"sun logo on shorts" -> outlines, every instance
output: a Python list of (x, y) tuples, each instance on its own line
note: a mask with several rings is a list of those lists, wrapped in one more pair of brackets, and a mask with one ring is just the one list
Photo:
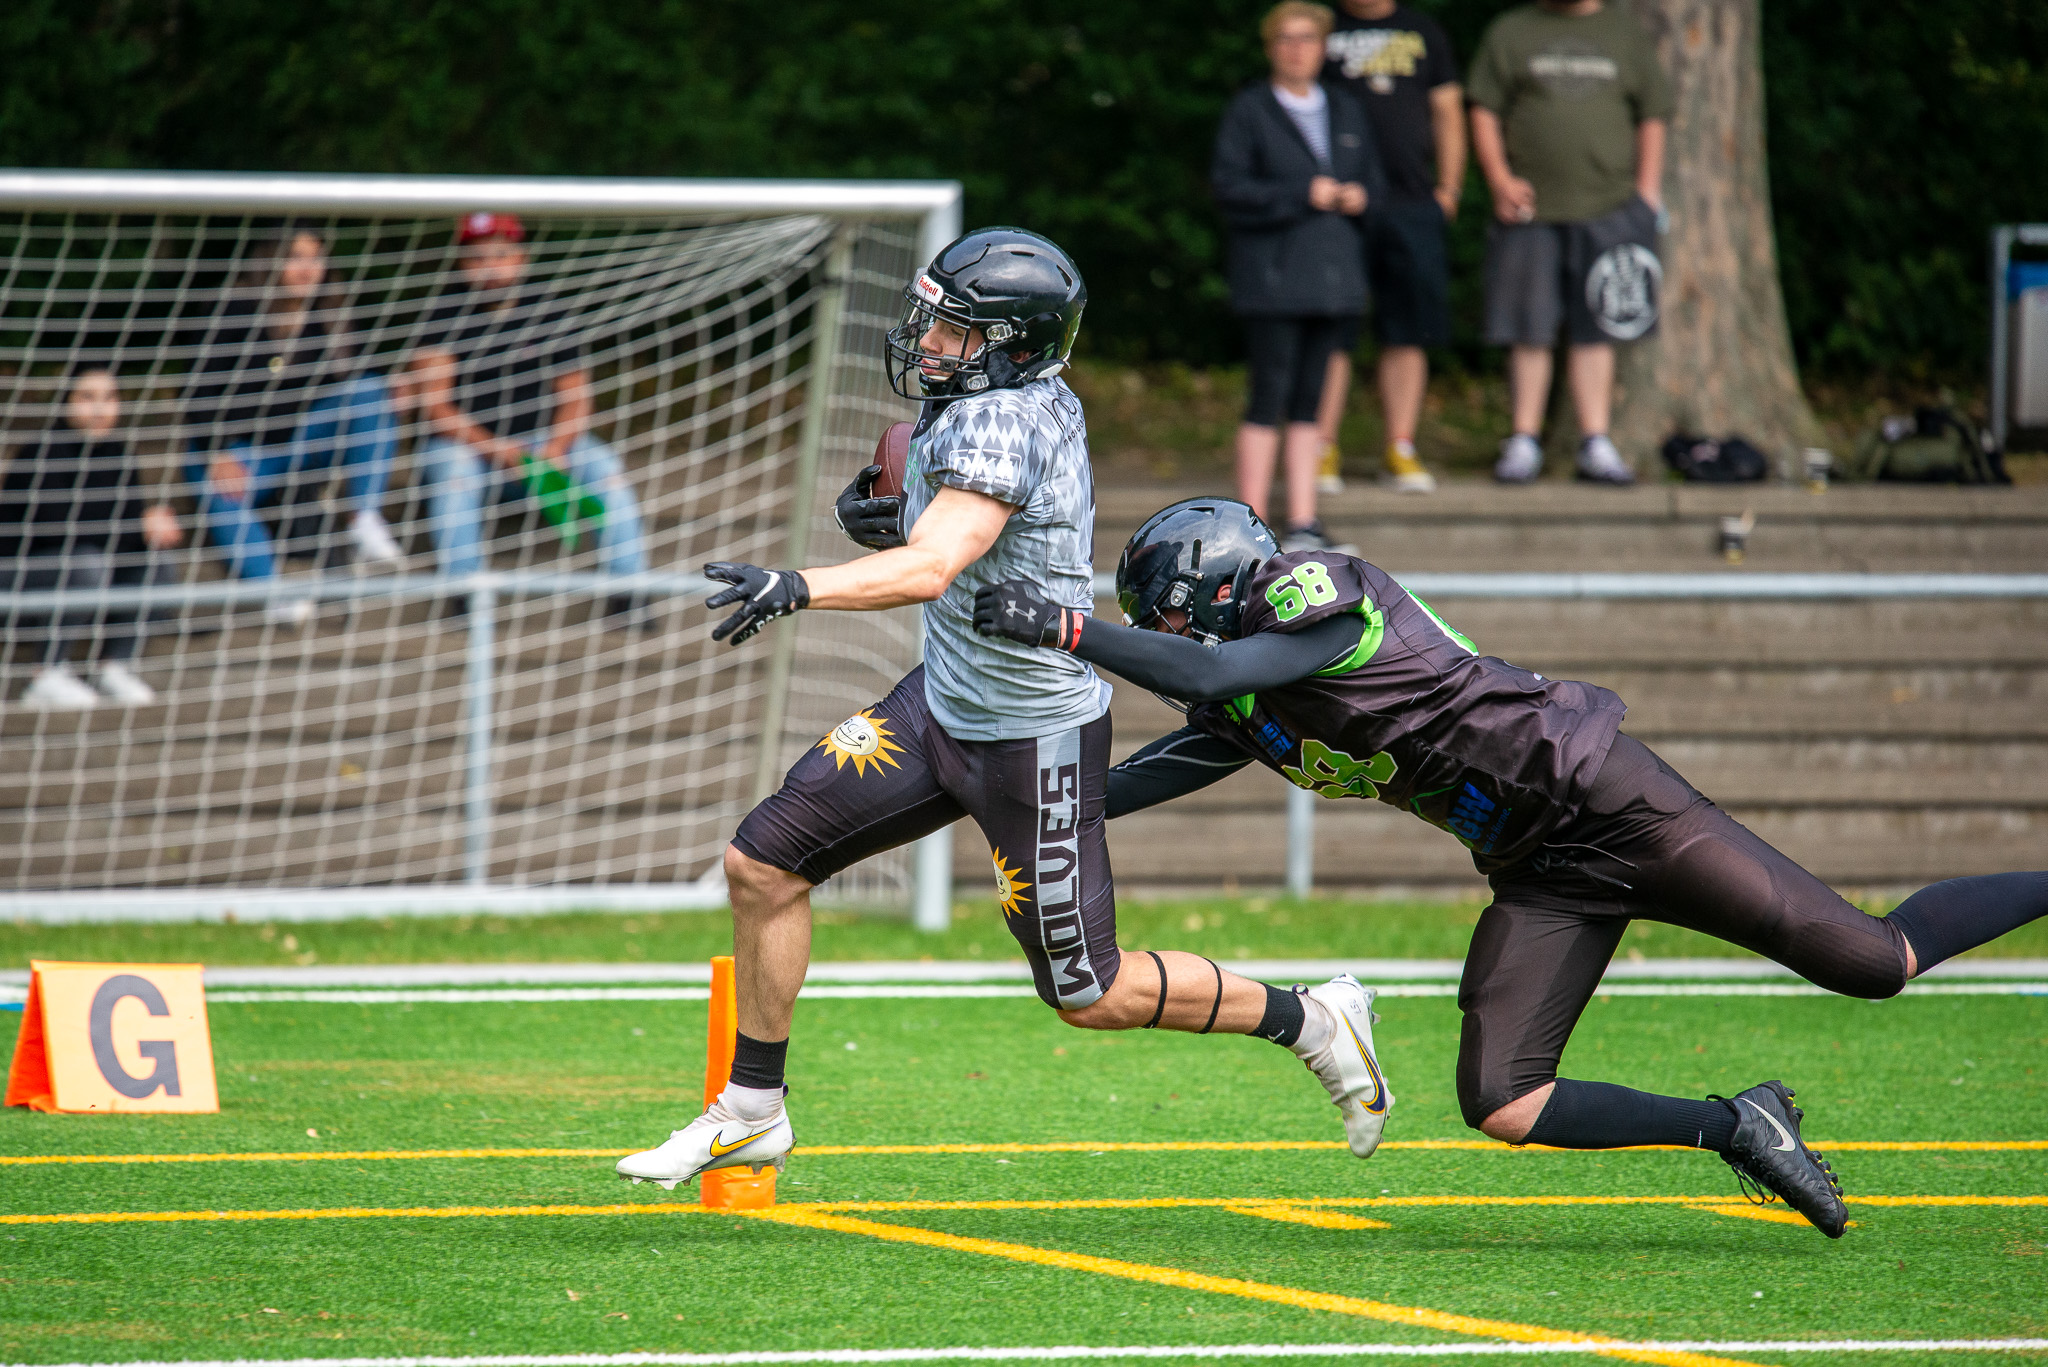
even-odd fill
[(858, 776), (864, 777), (867, 766), (901, 768), (894, 756), (904, 748), (894, 742), (886, 720), (873, 716), (873, 708), (849, 718), (835, 727), (817, 746), (834, 757), (836, 769), (843, 769), (849, 760), (855, 765)]
[(993, 848), (991, 852), (995, 875), (996, 889), (1000, 907), (1006, 916), (1022, 914), (1023, 908), (1019, 903), (1029, 901), (1030, 882), (1017, 876), (1020, 870), (1009, 867), (1000, 851)]

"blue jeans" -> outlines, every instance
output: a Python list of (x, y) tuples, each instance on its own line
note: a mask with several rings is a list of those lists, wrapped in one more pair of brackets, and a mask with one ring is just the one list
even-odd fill
[(233, 499), (212, 483), (207, 470), (213, 453), (195, 445), (185, 468), (186, 481), (197, 490), (202, 529), (213, 544), (226, 552), (231, 575), (244, 579), (269, 579), (278, 574), (276, 543), (257, 510), (279, 503), (304, 472), (332, 470), (338, 463), (347, 474), (347, 497), (353, 510), (375, 509), (381, 501), (397, 449), (399, 423), (382, 376), (367, 373), (308, 407), (295, 436), (286, 444), (259, 447), (247, 439), (226, 448), (249, 470), (246, 492)]
[[(453, 576), (472, 574), (483, 568), (482, 525), (486, 501), (508, 501), (525, 496), (525, 483), (518, 472), (499, 469), (473, 448), (444, 438), (435, 438), (421, 454), (421, 471), (427, 496), (431, 532), (442, 573)], [(565, 455), (570, 478), (602, 501), (605, 516), (597, 541), (599, 567), (606, 573), (635, 574), (647, 568), (639, 508), (618, 453), (586, 433), (576, 438)], [(545, 435), (534, 433), (536, 445)]]

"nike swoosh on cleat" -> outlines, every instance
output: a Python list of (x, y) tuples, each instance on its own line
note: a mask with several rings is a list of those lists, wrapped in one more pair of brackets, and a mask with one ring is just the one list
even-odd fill
[(740, 1148), (774, 1129), (772, 1124), (762, 1130), (748, 1135), (737, 1141), (723, 1145), (718, 1138), (714, 1137), (709, 1146), (709, 1151), (712, 1157), (723, 1156)]
[(1377, 1068), (1372, 1051), (1367, 1047), (1351, 1022), (1348, 1014), (1343, 1014), (1344, 1022), (1354, 1039), (1373, 1079), (1375, 1090), (1374, 1100), (1370, 1103), (1360, 1103), (1366, 1111), (1373, 1114), (1382, 1113), (1386, 1108), (1386, 1090), (1384, 1082)]
[(1754, 1102), (1745, 1097), (1744, 1102), (1750, 1106), (1771, 1125), (1783, 1142), (1773, 1147), (1775, 1151), (1792, 1152), (1795, 1146), (1794, 1138), (1785, 1128), (1782, 1123)]

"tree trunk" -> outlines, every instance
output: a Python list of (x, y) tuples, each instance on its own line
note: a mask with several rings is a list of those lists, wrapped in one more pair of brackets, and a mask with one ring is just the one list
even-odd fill
[(1674, 431), (1718, 437), (1739, 433), (1766, 452), (1781, 473), (1796, 472), (1799, 447), (1819, 443), (1820, 431), (1800, 387), (1788, 336), (1776, 260), (1765, 146), (1759, 0), (1632, 0), (1656, 45), (1675, 94), (1664, 181), (1670, 229), (1662, 245), (1662, 313), (1657, 336), (1620, 350), (1612, 434), (1622, 450), (1642, 463)]

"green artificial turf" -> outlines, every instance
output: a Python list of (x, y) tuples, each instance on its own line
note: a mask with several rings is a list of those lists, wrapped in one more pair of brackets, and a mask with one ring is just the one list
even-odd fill
[[(0, 1225), (0, 1360), (24, 1362), (1017, 1345), (1440, 1342), (1457, 1336), (1404, 1325), (726, 1215), (675, 1214)], [(884, 1212), (858, 1218), (1581, 1332), (1706, 1339), (2006, 1337), (2048, 1334), (2048, 1207), (1856, 1207), (1848, 1238), (1670, 1206), (1374, 1207), (1389, 1229), (1333, 1231), (1212, 1209)], [(277, 1002), (211, 1006), (223, 1111), (189, 1118), (0, 1114), (0, 1155), (650, 1145), (697, 1110), (705, 1021), (702, 1002), (351, 1005)], [(803, 1001), (789, 1061), (800, 1144), (1335, 1139), (1342, 1133), (1321, 1091), (1286, 1052), (1252, 1039), (1074, 1032), (1030, 999)], [(1799, 1090), (1814, 1141), (2048, 1138), (2048, 998), (1916, 997), (1878, 1004), (1829, 998), (1595, 998), (1565, 1059), (1564, 1072), (1697, 1096), (1783, 1075)], [(1687, 1195), (1734, 1202), (1731, 1174), (1704, 1153), (1385, 1150), (1367, 1164), (1330, 1150), (796, 1156), (781, 1187), (784, 1202), (1388, 1195)], [(674, 1202), (694, 1195), (616, 1182), (604, 1157), (0, 1166), (0, 1208), (12, 1213)], [(1389, 998), (1377, 1037), (1397, 1102), (1389, 1140), (1466, 1138), (1451, 1089), (1458, 1014), (1448, 998)], [(1850, 1194), (2048, 1194), (2048, 1150), (2012, 1152), (1841, 1152), (1835, 1161)], [(0, 1017), (0, 1049), (12, 1047), (13, 1014)]]
[[(730, 920), (723, 911), (632, 915), (586, 914), (533, 917), (470, 916), (368, 920), (294, 925), (206, 924), (36, 926), (0, 923), (0, 965), (23, 965), (28, 958), (199, 961), (216, 964), (489, 962), (699, 961), (730, 949)], [(1256, 897), (1126, 901), (1119, 906), (1120, 937), (1128, 948), (1180, 948), (1219, 958), (1308, 957), (1461, 958), (1482, 903)], [(832, 910), (816, 914), (815, 959), (1012, 959), (1018, 955), (992, 899), (957, 903), (952, 928), (941, 935), (921, 934), (899, 918)], [(1638, 920), (1628, 930), (1622, 951), (1654, 957), (1741, 954), (1723, 942), (1673, 927)], [(2005, 956), (2048, 956), (2048, 920), (2003, 937), (1980, 953)]]

